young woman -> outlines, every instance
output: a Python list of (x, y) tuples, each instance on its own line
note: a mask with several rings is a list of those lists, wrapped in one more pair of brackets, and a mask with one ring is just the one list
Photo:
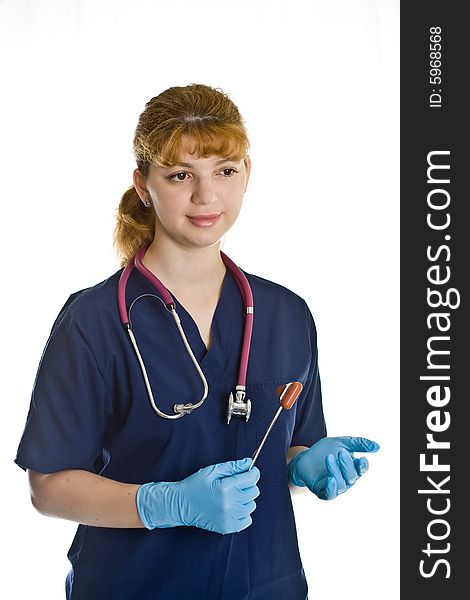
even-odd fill
[[(244, 124), (237, 108), (225, 93), (202, 84), (168, 89), (148, 102), (136, 127), (134, 185), (123, 195), (117, 213), (115, 242), (123, 268), (99, 284), (72, 294), (56, 319), (39, 366), (28, 417), (15, 462), (28, 471), (33, 505), (43, 514), (72, 520), (80, 524), (68, 554), (72, 567), (66, 582), (66, 597), (73, 600), (306, 599), (307, 585), (298, 549), (290, 486), (306, 487), (322, 499), (332, 499), (350, 487), (368, 468), (367, 458), (354, 458), (354, 452), (376, 451), (379, 445), (364, 438), (327, 438), (322, 408), (314, 321), (304, 300), (285, 287), (239, 269), (221, 250), (221, 239), (238, 218), (250, 173), (249, 142)], [(279, 395), (286, 385), (298, 381), (303, 387), (292, 409), (282, 411), (253, 468), (251, 459), (279, 405)]]

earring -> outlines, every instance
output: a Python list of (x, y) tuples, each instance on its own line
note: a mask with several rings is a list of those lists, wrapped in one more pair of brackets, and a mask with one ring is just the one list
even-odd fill
[(150, 202), (147, 200), (146, 200), (143, 202), (146, 207), (149, 207), (150, 206)]

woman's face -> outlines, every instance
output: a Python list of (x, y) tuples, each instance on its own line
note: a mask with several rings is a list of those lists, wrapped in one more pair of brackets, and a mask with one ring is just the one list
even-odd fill
[(156, 214), (156, 237), (164, 236), (178, 245), (190, 248), (211, 246), (219, 241), (234, 223), (240, 211), (249, 176), (251, 166), (249, 156), (238, 162), (226, 159), (220, 156), (212, 156), (205, 158), (196, 158), (193, 154), (185, 153), (178, 164), (168, 168), (151, 165), (145, 180), (137, 169), (134, 173), (134, 184), (139, 195), (143, 201), (150, 202)]

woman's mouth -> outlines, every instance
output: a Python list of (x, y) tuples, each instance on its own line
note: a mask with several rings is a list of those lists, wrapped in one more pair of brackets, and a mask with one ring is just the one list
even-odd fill
[(209, 214), (205, 215), (188, 216), (188, 217), (192, 224), (198, 227), (211, 227), (219, 220), (220, 214)]

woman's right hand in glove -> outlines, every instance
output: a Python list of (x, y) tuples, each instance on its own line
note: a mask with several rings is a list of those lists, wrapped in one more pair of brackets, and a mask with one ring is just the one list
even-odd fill
[(149, 529), (179, 526), (194, 526), (214, 532), (225, 534), (239, 532), (252, 524), (251, 513), (257, 508), (254, 499), (260, 494), (257, 485), (261, 473), (256, 466), (247, 471), (253, 459), (246, 458), (240, 460), (224, 462), (205, 467), (179, 482), (156, 482), (143, 484), (137, 489), (136, 500), (138, 512), (144, 526)]

